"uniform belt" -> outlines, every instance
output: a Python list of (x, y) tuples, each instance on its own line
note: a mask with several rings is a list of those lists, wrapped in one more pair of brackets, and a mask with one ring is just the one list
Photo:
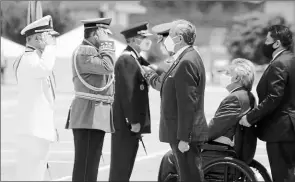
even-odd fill
[(111, 96), (107, 96), (98, 94), (94, 94), (82, 92), (75, 92), (75, 96), (78, 98), (86, 99), (89, 100), (102, 102), (112, 104), (114, 100), (115, 99)]

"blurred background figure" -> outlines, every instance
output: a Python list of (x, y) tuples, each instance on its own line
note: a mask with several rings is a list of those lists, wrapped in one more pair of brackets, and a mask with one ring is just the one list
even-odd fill
[(5, 78), (5, 72), (7, 65), (7, 60), (5, 56), (4, 55), (3, 49), (1, 46), (1, 84), (4, 84)]

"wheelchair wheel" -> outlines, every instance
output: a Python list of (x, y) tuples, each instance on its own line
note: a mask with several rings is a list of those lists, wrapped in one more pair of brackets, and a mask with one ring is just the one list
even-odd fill
[(206, 164), (203, 168), (205, 181), (208, 182), (256, 182), (258, 181), (253, 171), (243, 162), (233, 158), (229, 157), (225, 157), (223, 158), (218, 158), (211, 161)]
[(250, 169), (251, 167), (253, 171), (256, 175), (257, 173), (259, 174), (255, 176), (257, 177), (259, 181), (270, 182), (272, 182), (272, 180), (270, 176), (270, 175), (267, 170), (262, 164), (257, 161), (253, 159), (251, 163), (249, 165)]

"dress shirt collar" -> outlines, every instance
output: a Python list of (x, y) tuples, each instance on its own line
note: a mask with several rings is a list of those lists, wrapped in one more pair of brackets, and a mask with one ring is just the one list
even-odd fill
[(286, 50), (284, 49), (280, 51), (273, 56), (273, 58), (270, 63), (271, 63), (284, 51)]
[(185, 46), (180, 49), (172, 56), (174, 60), (177, 60), (180, 55), (183, 51), (189, 47), (189, 45)]

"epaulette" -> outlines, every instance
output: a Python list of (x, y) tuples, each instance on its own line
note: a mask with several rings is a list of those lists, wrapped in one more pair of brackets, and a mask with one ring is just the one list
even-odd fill
[(102, 41), (101, 43), (100, 41), (99, 50), (103, 52), (104, 51), (116, 52), (115, 51), (115, 46), (113, 41)]
[(131, 51), (123, 51), (121, 55), (125, 55), (132, 56), (136, 61), (137, 59), (137, 57), (135, 53)]
[(77, 51), (77, 54), (84, 55), (93, 56), (97, 56), (98, 52), (97, 51), (93, 46), (85, 45), (80, 45)]

